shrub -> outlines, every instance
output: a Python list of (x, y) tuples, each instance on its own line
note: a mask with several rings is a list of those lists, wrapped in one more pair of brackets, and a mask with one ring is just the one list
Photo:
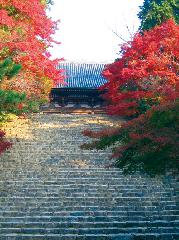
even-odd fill
[(5, 90), (1, 90), (0, 88), (0, 113), (2, 112), (19, 114), (23, 112), (23, 102), (25, 101), (26, 97), (27, 96), (23, 93), (21, 94), (15, 91)]
[(4, 139), (5, 134), (1, 129), (0, 131), (0, 155), (6, 150), (11, 147), (12, 144)]
[(126, 117), (133, 119), (128, 121), (119, 128), (112, 129), (108, 129), (98, 132), (85, 131), (84, 135), (98, 139), (90, 144), (84, 144), (82, 148), (90, 148), (103, 149), (107, 147), (113, 147), (113, 158), (115, 158), (116, 165), (121, 168), (126, 172), (144, 171), (152, 175), (164, 173), (170, 170), (179, 171), (179, 166), (178, 161), (179, 157), (178, 130), (178, 115), (179, 79), (179, 73), (178, 69), (179, 61), (179, 26), (171, 19), (148, 31), (136, 34), (132, 42), (122, 45), (122, 55), (120, 59), (105, 67), (103, 74), (108, 81), (101, 89), (108, 89), (104, 96), (107, 100), (109, 104), (107, 108), (108, 113)]
[(99, 149), (103, 149), (110, 146), (113, 146), (113, 153), (112, 158), (115, 158), (117, 166), (123, 169), (125, 173), (131, 173), (137, 171), (145, 172), (152, 175), (162, 174), (170, 170), (176, 170), (178, 173), (179, 167), (179, 134), (178, 129), (179, 119), (178, 115), (179, 103), (175, 102), (153, 107), (144, 114), (142, 114), (138, 117), (123, 124), (120, 128), (116, 128), (105, 130), (98, 132), (93, 132), (89, 130), (84, 131), (83, 135), (99, 139), (89, 144), (84, 144), (82, 148), (90, 149), (94, 148)]

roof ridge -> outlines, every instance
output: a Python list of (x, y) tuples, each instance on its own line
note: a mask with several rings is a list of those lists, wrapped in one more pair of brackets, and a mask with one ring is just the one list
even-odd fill
[(101, 64), (106, 65), (104, 64), (108, 64), (110, 63), (100, 62), (82, 62), (78, 61), (80, 62), (74, 61), (63, 61), (59, 63), (62, 64), (95, 64), (93, 65), (97, 64)]

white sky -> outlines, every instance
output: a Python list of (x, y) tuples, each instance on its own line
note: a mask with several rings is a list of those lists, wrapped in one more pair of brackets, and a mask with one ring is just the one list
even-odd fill
[(112, 29), (124, 38), (128, 40), (130, 39), (130, 35), (127, 29), (126, 24), (129, 28), (131, 33), (137, 31), (139, 25), (139, 21), (137, 17), (138, 7), (143, 4), (143, 0), (53, 0), (54, 4), (51, 8), (51, 10), (48, 14), (55, 20), (60, 19), (59, 29), (55, 36), (55, 40), (60, 41), (62, 45), (55, 45), (51, 52), (53, 57), (61, 58), (62, 57), (69, 61), (96, 62), (111, 62), (119, 56), (117, 54), (120, 48), (119, 45), (122, 41), (112, 32)]

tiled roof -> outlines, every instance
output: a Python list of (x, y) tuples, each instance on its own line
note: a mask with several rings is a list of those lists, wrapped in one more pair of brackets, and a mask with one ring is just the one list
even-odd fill
[(92, 63), (61, 63), (59, 67), (60, 69), (64, 69), (65, 70), (64, 74), (67, 78), (66, 77), (65, 81), (67, 84), (66, 86), (62, 85), (58, 85), (57, 87), (80, 88), (97, 88), (106, 83), (106, 79), (101, 75), (101, 73), (105, 65), (106, 64)]

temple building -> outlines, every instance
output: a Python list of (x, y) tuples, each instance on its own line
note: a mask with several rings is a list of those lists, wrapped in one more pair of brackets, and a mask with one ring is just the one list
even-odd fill
[(52, 97), (54, 101), (59, 103), (59, 104), (64, 106), (70, 103), (79, 104), (87, 104), (93, 106), (98, 104), (102, 104), (103, 100), (100, 96), (101, 93), (98, 88), (106, 83), (106, 79), (103, 77), (101, 73), (105, 66), (105, 64), (101, 63), (80, 63), (66, 62), (62, 62), (59, 67), (60, 69), (64, 69), (64, 73), (66, 85), (62, 85), (60, 84), (56, 86), (57, 87), (52, 89)]
[(62, 88), (60, 87), (77, 88), (98, 88), (106, 82), (106, 80), (101, 74), (101, 73), (104, 68), (105, 64), (95, 63), (73, 63), (65, 62), (60, 64), (59, 68), (64, 69), (65, 71), (66, 81), (67, 85), (65, 86), (60, 85), (56, 87)]

